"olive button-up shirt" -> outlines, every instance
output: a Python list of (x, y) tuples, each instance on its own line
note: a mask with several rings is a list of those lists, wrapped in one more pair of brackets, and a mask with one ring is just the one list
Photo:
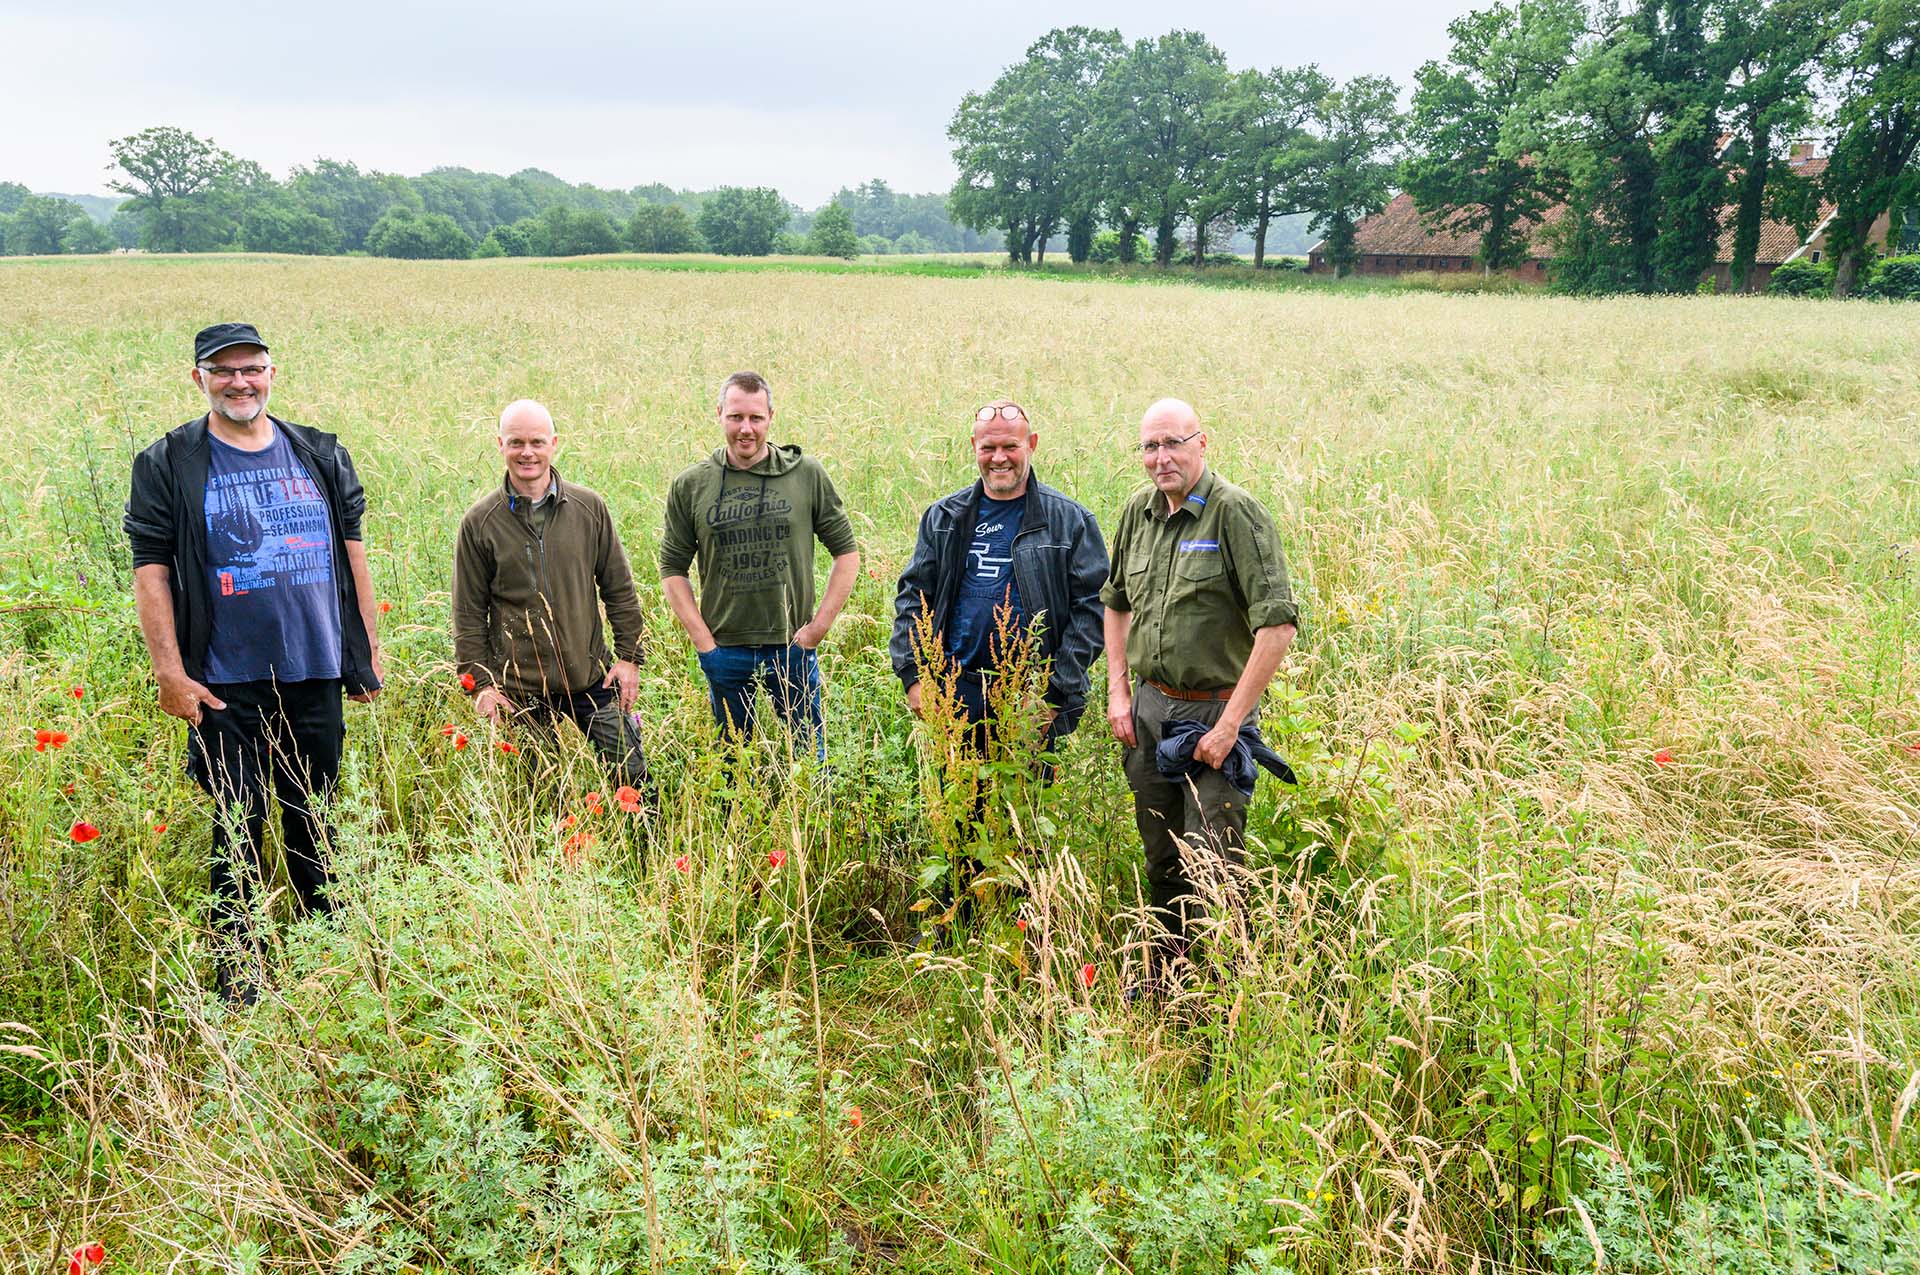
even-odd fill
[(1111, 570), (1100, 599), (1109, 608), (1133, 613), (1125, 653), (1134, 675), (1183, 690), (1225, 690), (1237, 684), (1252, 651), (1254, 631), (1299, 621), (1277, 532), (1267, 511), (1252, 494), (1218, 477), (1208, 467), (1180, 507), (1168, 513), (1164, 496), (1152, 486), (1132, 496), (1123, 508), (1111, 544)]

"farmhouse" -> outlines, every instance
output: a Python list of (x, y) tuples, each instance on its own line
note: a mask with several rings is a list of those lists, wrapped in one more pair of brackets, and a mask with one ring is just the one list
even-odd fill
[[(1413, 272), (1460, 272), (1479, 269), (1480, 233), (1457, 225), (1457, 216), (1441, 218), (1431, 225), (1424, 221), (1410, 194), (1400, 193), (1382, 210), (1357, 225), (1355, 274), (1396, 275)], [(1755, 263), (1755, 288), (1764, 289), (1777, 266), (1793, 260), (1823, 261), (1826, 257), (1828, 232), (1836, 211), (1830, 202), (1820, 204), (1812, 232), (1804, 237), (1792, 223), (1770, 219), (1762, 221)], [(1525, 281), (1546, 283), (1553, 254), (1551, 228), (1565, 213), (1564, 204), (1548, 209), (1539, 223), (1522, 223), (1522, 233), (1531, 228), (1526, 260), (1505, 274)], [(1713, 274), (1718, 291), (1730, 290), (1735, 208), (1724, 208)], [(1805, 179), (1817, 179), (1828, 162), (1804, 144), (1796, 144), (1786, 162), (1791, 171)], [(1332, 274), (1324, 239), (1313, 246), (1308, 255), (1308, 273)], [(1870, 242), (1886, 243), (1889, 219), (1883, 215), (1869, 235)], [(1920, 219), (1907, 218), (1910, 228)]]

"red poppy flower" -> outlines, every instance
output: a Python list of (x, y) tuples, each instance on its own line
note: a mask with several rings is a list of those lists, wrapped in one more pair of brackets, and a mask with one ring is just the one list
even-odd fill
[(569, 863), (576, 862), (581, 854), (592, 847), (596, 841), (595, 835), (589, 831), (582, 830), (569, 837), (563, 845), (563, 854)]
[(379, 604), (378, 609), (379, 613), (383, 615), (389, 613), (392, 608), (391, 602), (383, 599)]
[(787, 859), (786, 851), (777, 849), (768, 853), (767, 860), (772, 869), (779, 869)]
[(515, 745), (507, 741), (499, 741), (497, 744), (498, 749), (504, 754), (514, 754), (519, 751)]
[(1095, 984), (1097, 977), (1097, 968), (1092, 962), (1084, 964), (1080, 972), (1081, 981), (1086, 988), (1091, 989)]
[(79, 686), (71, 687), (71, 694), (77, 700), (84, 698), (85, 692), (84, 687)]
[(47, 744), (44, 742), (36, 742), (34, 746), (35, 751), (38, 752), (43, 753), (47, 751)]
[(641, 808), (641, 793), (630, 785), (623, 785), (614, 792), (615, 800), (623, 810), (629, 813), (637, 813)]
[(167, 830), (169, 824), (161, 822), (154, 825), (154, 832), (157, 834), (164, 834)]
[(465, 691), (472, 692), (476, 689), (476, 681), (473, 675), (470, 673), (463, 673), (460, 678), (460, 684)]
[(69, 1262), (69, 1275), (83, 1275), (83, 1269), (81, 1250), (76, 1249)]
[(63, 732), (55, 731), (50, 733), (48, 741), (49, 746), (56, 750), (62, 747), (69, 740), (69, 736)]
[(440, 734), (444, 737), (452, 737), (456, 732), (456, 726), (452, 723), (445, 723), (440, 729)]
[(1024, 933), (1028, 928), (1029, 922), (1024, 918), (1016, 918), (1016, 926), (1019, 931)]
[(689, 856), (683, 854), (674, 860), (673, 865), (676, 870), (682, 873), (686, 873), (690, 871), (691, 862)]
[(860, 1128), (864, 1122), (864, 1117), (861, 1109), (857, 1104), (847, 1108), (846, 1118), (849, 1126), (856, 1129)]
[(75, 794), (77, 785), (73, 782), (69, 782), (63, 788), (63, 794), (70, 796)]
[(1655, 764), (1663, 767), (1672, 764), (1675, 759), (1672, 750), (1668, 748), (1662, 748), (1654, 751), (1653, 758)]
[(564, 831), (573, 828), (577, 822), (576, 815), (569, 814), (556, 821), (555, 831)]
[(1908, 750), (1916, 753), (1920, 753), (1920, 741), (1915, 741), (1915, 742), (1907, 746)]
[(35, 731), (34, 738), (36, 745), (43, 751), (45, 746), (53, 739), (53, 731), (42, 728)]
[(90, 823), (83, 820), (74, 822), (70, 830), (70, 837), (75, 843), (85, 844), (101, 836), (100, 830)]
[(453, 736), (453, 747), (457, 750), (462, 750), (467, 746), (469, 741), (467, 736), (463, 734), (458, 733)]

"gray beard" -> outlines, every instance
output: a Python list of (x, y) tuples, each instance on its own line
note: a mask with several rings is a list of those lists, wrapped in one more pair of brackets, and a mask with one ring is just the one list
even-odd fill
[(213, 411), (224, 418), (237, 424), (249, 424), (260, 416), (265, 410), (266, 405), (264, 399), (257, 396), (252, 401), (252, 410), (244, 415), (237, 415), (224, 404), (213, 406)]

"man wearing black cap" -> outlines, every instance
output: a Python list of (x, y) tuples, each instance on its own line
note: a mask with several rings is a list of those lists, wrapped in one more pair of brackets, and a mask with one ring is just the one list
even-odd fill
[[(132, 546), (137, 610), (164, 712), (189, 722), (189, 773), (217, 802), (211, 863), (216, 925), (228, 936), (245, 942), (251, 879), (257, 873), (270, 789), (281, 807), (288, 880), (303, 908), (326, 911), (325, 831), (310, 803), (332, 792), (345, 739), (341, 697), (370, 701), (382, 686), (374, 598), (361, 531), (365, 497), (347, 451), (332, 435), (276, 418), (266, 411), (275, 370), (267, 345), (250, 324), (223, 323), (196, 334), (192, 379), (208, 401), (208, 413), (169, 432), (135, 458), (124, 525)], [(221, 963), (222, 990), (250, 1000), (254, 982)]]

